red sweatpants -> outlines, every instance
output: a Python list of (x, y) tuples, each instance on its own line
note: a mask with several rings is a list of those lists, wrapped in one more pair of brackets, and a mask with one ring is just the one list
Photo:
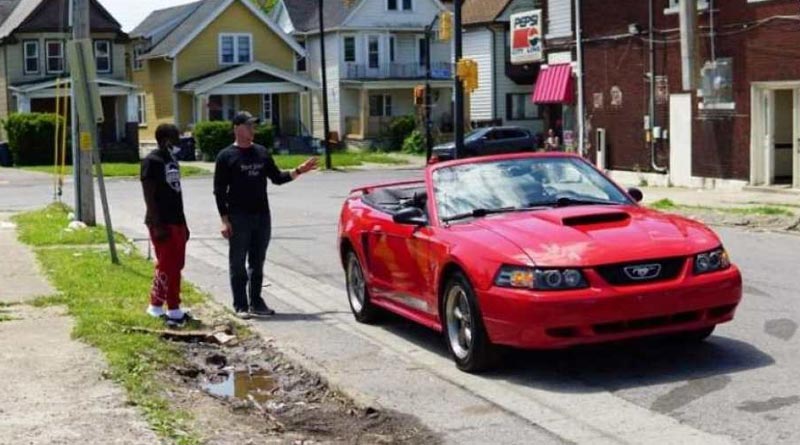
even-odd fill
[(185, 250), (188, 232), (185, 225), (166, 225), (169, 235), (165, 240), (159, 241), (155, 239), (153, 227), (149, 227), (150, 237), (155, 249), (156, 259), (155, 275), (150, 296), (151, 305), (160, 307), (166, 302), (168, 309), (180, 309), (180, 296), (181, 272), (185, 263)]

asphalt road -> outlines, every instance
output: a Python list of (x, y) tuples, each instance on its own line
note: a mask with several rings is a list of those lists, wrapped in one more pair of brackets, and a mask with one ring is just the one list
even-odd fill
[[(270, 188), (274, 237), (268, 255), (266, 295), (281, 314), (270, 320), (255, 323), (256, 329), (290, 354), (363, 402), (414, 414), (450, 443), (697, 443), (800, 444), (800, 336), (796, 335), (800, 312), (797, 278), (800, 243), (799, 236), (718, 229), (745, 278), (745, 297), (734, 322), (719, 327), (708, 343), (684, 349), (662, 342), (638, 342), (554, 352), (515, 352), (510, 355), (506, 368), (478, 377), (456, 371), (438, 335), (395, 318), (375, 327), (354, 323), (345, 298), (343, 276), (336, 250), (336, 226), (341, 202), (353, 186), (420, 176), (418, 171), (381, 170), (377, 171), (314, 173), (293, 184)], [(210, 177), (184, 180), (186, 207), (192, 231), (186, 275), (221, 302), (230, 304), (226, 268), (227, 244), (218, 237), (219, 222), (213, 202)], [(0, 169), (0, 210), (19, 210), (43, 205), (52, 199), (50, 178)], [(144, 237), (143, 205), (137, 181), (113, 181), (108, 184), (115, 227), (132, 237)]]

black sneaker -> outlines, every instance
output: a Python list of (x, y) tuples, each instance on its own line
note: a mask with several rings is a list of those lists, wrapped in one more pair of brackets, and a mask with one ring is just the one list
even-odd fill
[(167, 327), (173, 328), (177, 328), (182, 327), (187, 323), (195, 319), (187, 312), (181, 318), (177, 319), (171, 318), (167, 316), (165, 320)]
[(240, 319), (243, 320), (248, 320), (252, 317), (249, 311), (244, 309), (237, 309), (235, 312), (235, 316)]
[(272, 309), (266, 306), (258, 308), (251, 308), (250, 313), (251, 315), (259, 317), (273, 316), (276, 312)]

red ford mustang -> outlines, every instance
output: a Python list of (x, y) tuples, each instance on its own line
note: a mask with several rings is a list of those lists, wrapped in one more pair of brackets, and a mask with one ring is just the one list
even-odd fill
[(373, 322), (381, 309), (390, 311), (443, 333), (458, 368), (475, 372), (494, 364), (498, 345), (526, 348), (558, 348), (658, 334), (676, 334), (676, 339), (703, 340), (713, 332), (715, 325), (731, 320), (742, 295), (741, 274), (731, 263), (718, 237), (700, 222), (639, 207), (641, 192), (635, 189), (625, 191), (580, 157), (562, 154), (518, 154), (460, 160), (427, 166), (424, 181), (395, 183), (354, 189), (343, 206), (339, 226), (340, 251), (345, 271), (350, 306), (358, 322)]

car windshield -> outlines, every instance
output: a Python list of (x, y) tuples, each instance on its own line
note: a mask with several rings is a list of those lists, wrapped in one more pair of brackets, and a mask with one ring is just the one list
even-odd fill
[(479, 139), (488, 133), (491, 130), (488, 128), (481, 128), (473, 130), (466, 135), (465, 136), (465, 142), (469, 142), (474, 141)]
[(480, 216), (495, 213), (499, 210), (508, 211), (576, 205), (631, 204), (630, 199), (617, 187), (590, 165), (581, 159), (565, 157), (539, 158), (530, 157), (496, 161), (472, 163), (437, 169), (433, 175), (433, 184), (439, 219), (445, 222), (472, 216)]

